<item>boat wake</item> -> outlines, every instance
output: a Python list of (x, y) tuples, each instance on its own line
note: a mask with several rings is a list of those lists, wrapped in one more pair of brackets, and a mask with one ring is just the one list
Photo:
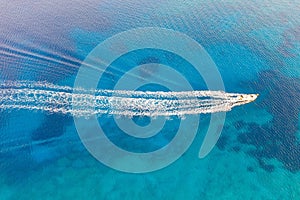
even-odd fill
[(221, 112), (230, 111), (233, 107), (252, 102), (257, 98), (258, 94), (250, 94), (228, 93), (221, 91), (181, 91), (183, 92), (141, 91), (113, 90), (92, 90), (81, 88), (74, 88), (66, 86), (60, 86), (45, 82), (19, 81), (5, 81), (0, 84), (0, 109), (5, 110), (21, 109), (45, 111), (52, 113), (59, 113), (69, 115), (76, 117), (84, 117), (88, 118), (94, 115), (101, 115), (105, 114), (127, 116), (147, 116), (151, 117), (160, 116), (181, 116), (195, 114)]

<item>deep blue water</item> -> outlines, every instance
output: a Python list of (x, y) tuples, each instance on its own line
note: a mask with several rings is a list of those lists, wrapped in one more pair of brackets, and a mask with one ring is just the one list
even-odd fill
[[(7, 1), (0, 6), (0, 80), (23, 80), (46, 81), (60, 85), (73, 85), (76, 74), (83, 60), (95, 46), (106, 39), (122, 31), (140, 27), (160, 27), (179, 31), (186, 34), (201, 44), (213, 59), (218, 68), (227, 92), (259, 93), (260, 97), (254, 103), (235, 108), (227, 114), (221, 137), (213, 151), (203, 159), (198, 159), (198, 152), (208, 125), (209, 115), (201, 116), (198, 133), (190, 148), (178, 160), (167, 167), (154, 172), (143, 174), (132, 174), (120, 172), (105, 166), (92, 157), (79, 140), (72, 116), (28, 111), (1, 111), (0, 120), (0, 199), (84, 199), (221, 199), (300, 199), (300, 133), (299, 129), (300, 87), (300, 7), (296, 1), (215, 2), (197, 1), (182, 2), (162, 1), (153, 2), (141, 1), (104, 1), (98, 2), (91, 0), (82, 2), (38, 1)], [(116, 60), (99, 82), (99, 88), (111, 89), (125, 72), (138, 65), (150, 63), (164, 64), (172, 67), (188, 78), (194, 89), (207, 89), (200, 76), (195, 73), (190, 63), (172, 53), (158, 50), (146, 49), (128, 53)], [(125, 149), (134, 152), (147, 152), (161, 148), (172, 140), (178, 128), (179, 118), (175, 117), (167, 121), (162, 131), (153, 137), (140, 140), (129, 137), (119, 129), (111, 116), (102, 116), (98, 120), (112, 142)], [(143, 86), (140, 90), (168, 90), (165, 86), (151, 84)], [(146, 126), (152, 119), (134, 117), (133, 121), (141, 126)], [(156, 68), (140, 72), (142, 77), (152, 76), (157, 74)]]

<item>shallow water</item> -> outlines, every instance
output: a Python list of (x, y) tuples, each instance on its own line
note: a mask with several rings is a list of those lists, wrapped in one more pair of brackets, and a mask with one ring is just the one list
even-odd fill
[[(160, 1), (151, 3), (144, 1), (79, 1), (66, 2), (56, 1), (45, 1), (33, 2), (29, 0), (20, 2), (8, 1), (0, 5), (0, 81), (14, 80), (46, 81), (53, 84), (72, 87), (82, 62), (95, 46), (106, 39), (120, 32), (134, 28), (152, 26), (172, 29), (186, 34), (201, 44), (213, 59), (221, 75), (227, 92), (259, 93), (260, 97), (254, 103), (238, 107), (227, 113), (222, 135), (214, 149), (203, 159), (198, 158), (199, 150), (208, 127), (209, 115), (201, 115), (197, 134), (189, 149), (175, 162), (163, 169), (146, 174), (134, 174), (119, 172), (104, 165), (91, 156), (80, 140), (72, 117), (66, 115), (27, 111), (1, 111), (0, 136), (0, 195), (1, 199), (84, 199), (163, 199), (300, 199), (300, 147), (299, 143), (300, 73), (299, 69), (300, 57), (300, 8), (296, 1), (271, 2), (267, 1), (243, 2), (209, 2), (204, 1), (174, 2)], [(125, 72), (138, 65), (152, 63), (168, 65), (185, 75), (195, 90), (207, 89), (202, 79), (194, 73), (189, 62), (169, 52), (146, 50), (133, 51), (114, 61), (113, 67), (108, 68), (98, 85), (98, 89), (112, 89)], [(98, 118), (99, 123), (111, 141), (124, 149), (135, 152), (150, 151), (161, 148), (170, 142), (178, 129), (180, 118), (169, 119), (160, 133), (148, 140), (135, 140), (120, 130), (112, 116), (103, 116)], [(161, 69), (157, 65), (131, 73), (139, 77), (157, 77)], [(153, 119), (149, 118), (133, 118), (134, 123), (146, 127)], [(164, 86), (147, 84), (140, 90), (168, 90)], [(166, 80), (171, 84), (180, 87), (176, 80)], [(186, 134), (191, 134), (187, 128)]]

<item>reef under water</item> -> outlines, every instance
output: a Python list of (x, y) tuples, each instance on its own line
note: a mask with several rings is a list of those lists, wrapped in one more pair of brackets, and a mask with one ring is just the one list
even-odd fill
[(262, 168), (270, 172), (274, 170), (274, 166), (270, 164), (267, 164), (268, 160), (273, 158), (279, 160), (284, 166), (288, 170), (295, 173), (300, 171), (300, 144), (297, 136), (300, 102), (300, 81), (296, 78), (290, 78), (282, 75), (280, 72), (271, 70), (261, 72), (258, 81), (259, 85), (254, 85), (265, 98), (257, 104), (261, 108), (266, 108), (269, 113), (272, 114), (273, 118), (271, 122), (267, 124), (261, 125), (254, 122), (249, 123), (245, 122), (237, 122), (235, 127), (246, 126), (248, 130), (238, 135), (238, 141), (243, 144), (248, 144), (257, 147), (253, 150), (249, 150), (248, 154), (256, 158)]

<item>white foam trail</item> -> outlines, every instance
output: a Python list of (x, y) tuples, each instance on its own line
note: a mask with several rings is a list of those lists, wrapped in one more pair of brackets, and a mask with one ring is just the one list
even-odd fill
[(0, 84), (0, 109), (6, 110), (9, 109), (24, 109), (45, 111), (55, 113), (69, 114), (75, 117), (89, 117), (93, 115), (110, 114), (114, 115), (137, 116), (182, 116), (191, 114), (210, 113), (227, 111), (231, 110), (234, 106), (245, 104), (255, 100), (257, 95), (248, 94), (228, 93), (221, 91), (181, 91), (183, 92), (141, 91), (111, 90), (91, 90), (80, 88), (74, 88), (66, 86), (60, 86), (44, 82), (18, 81), (5, 81)]

